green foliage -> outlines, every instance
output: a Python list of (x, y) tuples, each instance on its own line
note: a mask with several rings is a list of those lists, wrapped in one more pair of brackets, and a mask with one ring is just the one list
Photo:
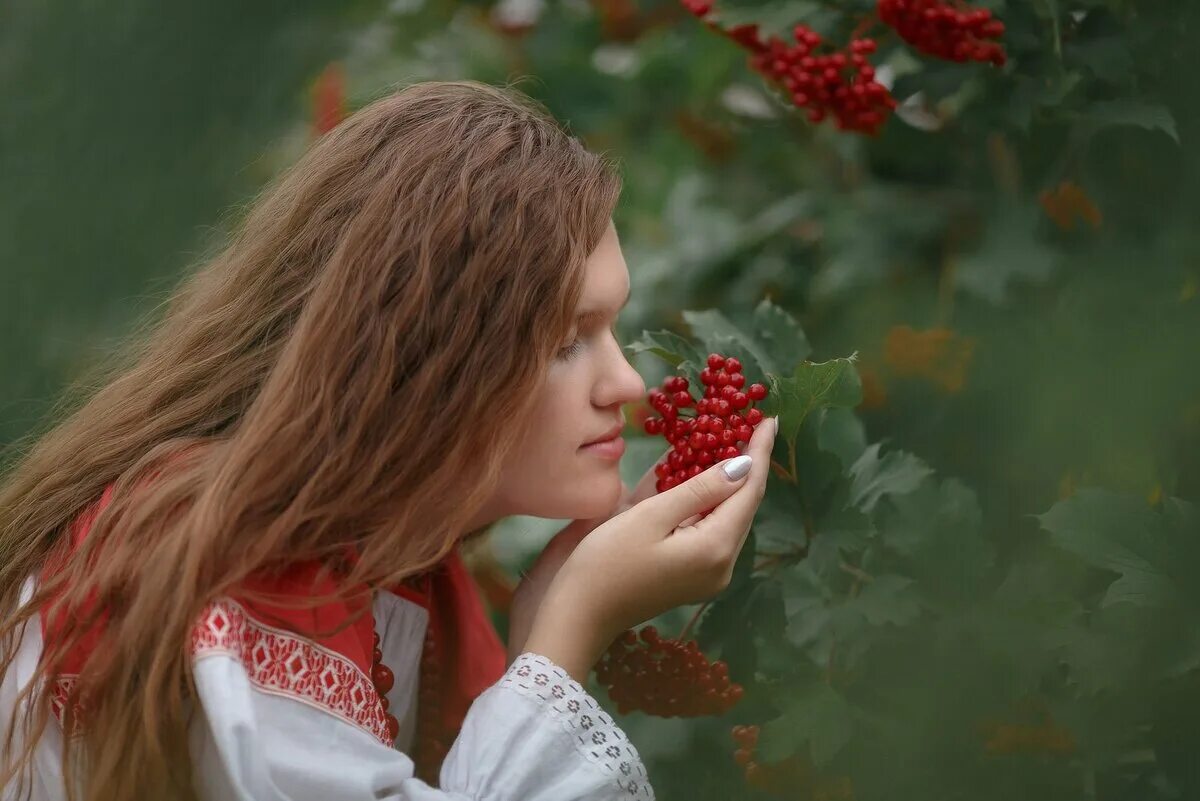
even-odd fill
[[(747, 700), (728, 717), (761, 725), (759, 762), (809, 765), (811, 785), (785, 797), (805, 798), (824, 782), (848, 778), (862, 797), (915, 797), (938, 792), (948, 797), (1082, 797), (1088, 780), (1121, 788), (1160, 725), (1144, 705), (1162, 694), (1190, 693), (1200, 665), (1200, 639), (1188, 626), (1200, 596), (1186, 580), (1200, 568), (1200, 517), (1192, 504), (1169, 498), (1154, 508), (1135, 496), (1085, 489), (1037, 517), (1046, 533), (1016, 544), (989, 537), (978, 495), (960, 480), (944, 477), (917, 455), (867, 440), (853, 408), (862, 397), (850, 359), (822, 363), (801, 362), (788, 377), (766, 371), (792, 469), (778, 467), (729, 589), (704, 612), (697, 636), (710, 656), (726, 660), (735, 679), (749, 687)], [(654, 353), (673, 365), (703, 359), (702, 349), (744, 354), (763, 364), (764, 318), (787, 332), (798, 353), (807, 353), (807, 340), (794, 320), (772, 304), (764, 304), (743, 327), (712, 311), (682, 314), (704, 349), (677, 335), (646, 334), (630, 350)], [(1180, 757), (1174, 786), (1163, 762), (1141, 764), (1142, 780), (1180, 788), (1192, 779)], [(694, 736), (718, 740), (728, 732), (700, 725)], [(794, 362), (777, 351), (769, 364)], [(1142, 647), (1113, 653), (1134, 640)], [(1191, 727), (1176, 716), (1170, 726)]]

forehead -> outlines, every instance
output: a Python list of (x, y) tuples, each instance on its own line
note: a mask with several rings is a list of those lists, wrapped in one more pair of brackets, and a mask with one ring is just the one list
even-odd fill
[(624, 303), (629, 291), (629, 275), (615, 228), (610, 224), (606, 232), (587, 261), (579, 308), (579, 315), (616, 311)]

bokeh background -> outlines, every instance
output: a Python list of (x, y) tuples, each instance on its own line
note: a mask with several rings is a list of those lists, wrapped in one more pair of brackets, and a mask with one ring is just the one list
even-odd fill
[[(682, 310), (716, 308), (739, 321), (766, 297), (800, 321), (817, 361), (854, 354), (864, 393), (854, 413), (866, 437), (970, 488), (982, 535), (997, 555), (987, 588), (1012, 587), (1011, 565), (1056, 565), (1072, 549), (1049, 545), (1042, 515), (1093, 489), (1160, 514), (1181, 544), (1200, 534), (1169, 511), (1200, 496), (1200, 232), (1198, 3), (1173, 0), (993, 0), (984, 4), (1006, 22), (1007, 65), (955, 64), (921, 56), (878, 25), (875, 63), (901, 106), (876, 138), (812, 124), (747, 65), (747, 52), (670, 0), (458, 0), (194, 2), (9, 0), (0, 13), (0, 444), (9, 447), (53, 422), (55, 400), (156, 309), (174, 283), (218, 244), (249, 199), (331, 123), (390, 89), (415, 80), (465, 78), (515, 85), (543, 102), (592, 148), (618, 158), (626, 180), (617, 223), (635, 287), (620, 329), (630, 342), (647, 328), (688, 332)], [(1102, 610), (1117, 616), (1101, 637), (1073, 643), (1109, 672), (1062, 678), (1087, 660), (1050, 656), (1010, 698), (1042, 693), (1076, 714), (1070, 747), (1009, 748), (1004, 763), (983, 735), (965, 768), (958, 753), (931, 747), (894, 798), (1196, 798), (1200, 779), (1178, 752), (1200, 732), (1168, 710), (1199, 695), (1200, 646), (1187, 632), (1194, 552), (1154, 552), (1156, 525), (1129, 511), (1142, 540), (1107, 542), (1066, 572), (1073, 580), (1030, 582), (1026, 598), (1070, 605), (1070, 625), (1093, 634)], [(707, 724), (633, 714), (624, 722), (646, 754), (663, 799), (753, 797), (725, 734), (737, 715)], [(871, 19), (872, 0), (782, 0), (718, 5), (724, 25), (752, 21), (784, 36), (799, 21), (840, 42)], [(834, 720), (795, 735), (796, 749), (818, 748), (840, 783), (792, 786), (775, 797), (884, 797), (871, 765)], [(500, 525), (477, 562), (501, 629), (506, 585), (558, 524), (518, 518)], [(1161, 579), (1181, 594), (1165, 606), (1125, 598), (1148, 617), (1125, 618), (1104, 588), (1129, 572)], [(1147, 618), (1167, 627), (1153, 634), (1178, 646), (1166, 663), (1140, 663)], [(655, 440), (634, 438), (624, 470), (633, 480), (662, 452)], [(635, 361), (651, 384), (667, 374), (668, 365), (642, 353)], [(793, 629), (780, 629), (801, 655), (809, 643)], [(1079, 512), (1099, 529), (1106, 522), (1100, 506)], [(778, 708), (759, 703), (750, 715), (768, 721)], [(1067, 625), (1047, 611), (1038, 633)], [(694, 609), (658, 621), (677, 628)], [(1140, 703), (1163, 715), (1130, 713)]]

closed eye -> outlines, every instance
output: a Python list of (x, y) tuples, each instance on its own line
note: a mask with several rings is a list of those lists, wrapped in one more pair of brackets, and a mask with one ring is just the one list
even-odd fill
[(569, 360), (576, 357), (582, 352), (584, 347), (581, 340), (575, 339), (571, 344), (561, 349), (558, 355), (561, 360)]

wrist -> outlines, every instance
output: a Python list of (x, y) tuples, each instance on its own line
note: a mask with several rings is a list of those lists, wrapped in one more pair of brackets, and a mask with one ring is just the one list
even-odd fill
[(579, 620), (567, 620), (555, 615), (539, 614), (533, 625), (522, 650), (543, 656), (556, 664), (582, 685), (586, 684), (588, 675), (609, 644), (596, 631)]

